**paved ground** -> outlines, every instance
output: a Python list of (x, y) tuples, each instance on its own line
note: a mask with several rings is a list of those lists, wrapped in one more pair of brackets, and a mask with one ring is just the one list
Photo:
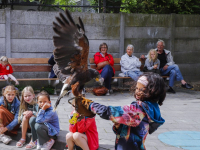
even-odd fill
[[(175, 94), (167, 94), (166, 99), (163, 106), (160, 107), (162, 116), (166, 121), (164, 125), (162, 126), (155, 132), (151, 135), (148, 135), (145, 143), (147, 150), (179, 150), (181, 146), (185, 149), (200, 150), (199, 144), (195, 144), (191, 145), (192, 142), (189, 142), (191, 148), (187, 147), (186, 143), (183, 147), (183, 142), (187, 143), (186, 139), (187, 140), (194, 141), (186, 135), (176, 133), (179, 131), (185, 131), (193, 131), (193, 133), (200, 132), (200, 115), (199, 111), (200, 107), (200, 92), (196, 91), (188, 90), (178, 88), (176, 89), (177, 93)], [(112, 131), (113, 122), (104, 120), (97, 116), (96, 119), (99, 135), (100, 150), (108, 149), (113, 150), (114, 148), (115, 135)], [(95, 96), (90, 93), (87, 93), (86, 97), (100, 103), (107, 105), (113, 105), (113, 106), (130, 104), (131, 102), (135, 100), (130, 94), (129, 92), (115, 92), (109, 96)], [(57, 110), (59, 117), (60, 121), (60, 125), (62, 132), (68, 132), (68, 127), (69, 125), (68, 120), (68, 116), (73, 108), (67, 102), (68, 97), (65, 97), (61, 102)], [(9, 146), (3, 145), (5, 144), (0, 143), (0, 149), (5, 150), (17, 149), (15, 147), (16, 141), (12, 141)], [(195, 137), (195, 143), (200, 143), (200, 137), (198, 133)], [(52, 103), (54, 104), (58, 96), (51, 96)], [(167, 133), (173, 133), (177, 136), (162, 136)], [(185, 136), (184, 140), (181, 144), (182, 138), (180, 137)], [(63, 142), (64, 140), (64, 133), (63, 135)], [(167, 145), (171, 143), (173, 145)], [(158, 136), (160, 139), (159, 141)]]

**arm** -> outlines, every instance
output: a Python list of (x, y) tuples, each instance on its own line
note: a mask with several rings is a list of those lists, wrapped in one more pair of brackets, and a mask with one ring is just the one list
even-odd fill
[(53, 118), (51, 117), (57, 112), (55, 112), (52, 110), (44, 112), (46, 111), (42, 109), (40, 109), (38, 114), (36, 118), (36, 122), (39, 123), (44, 123), (49, 121)]
[(161, 68), (160, 67), (160, 61), (161, 60), (157, 59), (158, 64), (157, 69)]
[(94, 63), (97, 65), (99, 63), (100, 59), (100, 54), (98, 53), (97, 52), (94, 56)]
[(136, 64), (135, 64), (138, 69), (141, 65), (141, 63), (137, 57), (136, 58)]
[(129, 126), (133, 126), (134, 127), (139, 125), (142, 120), (145, 116), (146, 114), (142, 107), (136, 102), (130, 105), (126, 105), (121, 107), (122, 106), (108, 106), (102, 105), (98, 103), (91, 103), (90, 106), (90, 110), (95, 114), (101, 115), (99, 116), (102, 118), (108, 120), (110, 120), (117, 123), (124, 124)]
[(5, 127), (9, 130), (8, 131), (14, 130), (13, 129), (17, 124), (18, 126), (18, 117), (19, 109), (19, 105), (17, 106), (15, 106), (16, 111), (15, 112), (14, 118), (12, 122)]
[(169, 66), (174, 64), (173, 58), (171, 54), (171, 53), (170, 51), (167, 55), (167, 64), (165, 64)]
[(9, 73), (12, 74), (13, 72), (12, 66), (10, 64), (9, 66)]
[(145, 62), (145, 66), (146, 66), (148, 70), (151, 70), (155, 67), (150, 65), (149, 59), (146, 59)]
[(112, 55), (108, 54), (110, 58), (109, 61), (110, 65), (113, 66), (114, 66), (114, 60)]
[(125, 70), (129, 70), (131, 66), (128, 62), (128, 61), (125, 57), (125, 56), (124, 54), (121, 58), (120, 63), (121, 67), (125, 69)]

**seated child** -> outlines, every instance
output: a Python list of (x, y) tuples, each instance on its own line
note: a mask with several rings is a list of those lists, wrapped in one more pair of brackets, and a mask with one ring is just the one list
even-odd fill
[(16, 147), (20, 148), (21, 146), (22, 148), (26, 141), (26, 137), (27, 129), (30, 128), (29, 123), (30, 118), (33, 116), (37, 117), (36, 116), (36, 112), (38, 111), (38, 107), (37, 103), (35, 99), (35, 96), (33, 88), (30, 86), (28, 86), (23, 89), (22, 94), (20, 106), (18, 118), (18, 122), (23, 124), (22, 125), (21, 130), (22, 128), (22, 136), (20, 140), (16, 143)]
[[(37, 144), (37, 149), (41, 149), (42, 148), (46, 150), (50, 150), (54, 143), (60, 130), (58, 117), (57, 113), (53, 111), (53, 109), (51, 105), (50, 97), (48, 93), (44, 91), (41, 91), (37, 96), (37, 102), (39, 107), (39, 111), (37, 115), (37, 117), (31, 117), (29, 121), (29, 124), (31, 128), (32, 136), (32, 140), (29, 144), (33, 145), (31, 146), (33, 147), (25, 147), (28, 149), (34, 149), (36, 146)], [(37, 141), (38, 138), (38, 143)]]
[(71, 114), (71, 116), (69, 122), (70, 123), (69, 127), (69, 131), (70, 131), (66, 136), (66, 140), (68, 147), (69, 150), (73, 150), (74, 149), (74, 145), (81, 147), (84, 150), (97, 150), (99, 146), (98, 137), (97, 127), (96, 124), (95, 117), (90, 118), (82, 116), (74, 110)]
[[(162, 125), (165, 121), (161, 116), (160, 110), (158, 105), (162, 105), (166, 95), (165, 84), (163, 79), (160, 75), (153, 73), (145, 73), (141, 75), (137, 81), (137, 83), (134, 96), (135, 96), (136, 100), (129, 105), (121, 106), (107, 106), (99, 104), (89, 100), (80, 99), (77, 103), (81, 100), (83, 105), (89, 110), (96, 114), (100, 115), (100, 117), (104, 119), (113, 121), (116, 124), (113, 126), (113, 130), (116, 135), (115, 150), (144, 150), (146, 149), (144, 145), (145, 140), (148, 134), (152, 134), (158, 127)], [(81, 113), (78, 109), (77, 111)]]
[(12, 67), (9, 62), (7, 57), (6, 56), (2, 56), (0, 59), (0, 79), (3, 79), (4, 78), (5, 80), (9, 80), (10, 77), (14, 82), (15, 80), (15, 85), (18, 85), (19, 83), (16, 78), (12, 75), (13, 71)]
[(16, 97), (17, 90), (16, 89), (13, 85), (8, 85), (10, 86), (6, 86), (2, 91), (3, 96), (0, 99), (0, 142), (1, 140), (4, 144), (8, 144), (12, 139), (8, 136), (5, 134), (12, 135), (16, 135), (17, 133), (17, 129), (19, 128), (18, 121), (18, 114), (19, 110), (20, 102)]
[(160, 66), (160, 62), (158, 58), (158, 55), (155, 49), (151, 49), (148, 54), (147, 57), (147, 59), (146, 59), (143, 71), (146, 72), (151, 72), (155, 73), (160, 74), (159, 68)]

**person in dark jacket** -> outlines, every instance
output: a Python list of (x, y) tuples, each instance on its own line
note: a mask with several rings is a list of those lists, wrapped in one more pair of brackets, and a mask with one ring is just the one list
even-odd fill
[(162, 40), (158, 40), (157, 44), (157, 48), (154, 50), (156, 50), (158, 54), (158, 58), (160, 61), (160, 72), (162, 76), (168, 75), (169, 73), (169, 87), (168, 92), (175, 93), (174, 89), (172, 88), (174, 84), (174, 81), (181, 81), (181, 86), (184, 88), (189, 89), (193, 88), (193, 86), (186, 82), (183, 77), (180, 70), (178, 65), (173, 61), (173, 56), (172, 58), (171, 52), (165, 49), (164, 50), (165, 42)]
[[(57, 77), (54, 72), (53, 70), (53, 66), (57, 63), (54, 61), (54, 56), (53, 53), (48, 61), (48, 64), (52, 65), (52, 68), (50, 73), (49, 74), (49, 78), (57, 78)], [(49, 85), (53, 85), (51, 86), (55, 87), (54, 92), (54, 94), (58, 94), (56, 92), (56, 85), (59, 84), (59, 80), (47, 80), (49, 81)]]

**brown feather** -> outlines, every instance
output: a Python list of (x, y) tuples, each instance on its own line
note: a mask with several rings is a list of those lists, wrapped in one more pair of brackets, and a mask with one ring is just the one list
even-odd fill
[(78, 90), (79, 84), (79, 82), (74, 83), (76, 84), (71, 85), (73, 95), (76, 96), (80, 96), (80, 94)]

